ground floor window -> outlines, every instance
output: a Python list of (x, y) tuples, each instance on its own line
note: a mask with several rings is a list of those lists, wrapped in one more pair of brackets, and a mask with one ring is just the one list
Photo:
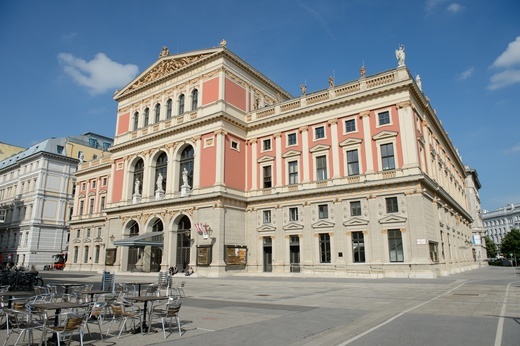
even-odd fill
[(390, 257), (390, 262), (403, 262), (404, 260), (402, 234), (400, 230), (388, 230), (389, 253)]
[(365, 251), (364, 236), (363, 232), (358, 231), (360, 232), (352, 232), (352, 240), (353, 262), (355, 263), (361, 263), (365, 262)]
[(330, 234), (326, 233), (322, 233), (320, 234), (319, 235), (319, 247), (320, 259), (320, 263), (330, 263), (331, 261), (331, 251), (330, 238)]
[(429, 242), (429, 249), (430, 257), (431, 261), (436, 262), (438, 262), (439, 261), (438, 256), (438, 243), (436, 242)]

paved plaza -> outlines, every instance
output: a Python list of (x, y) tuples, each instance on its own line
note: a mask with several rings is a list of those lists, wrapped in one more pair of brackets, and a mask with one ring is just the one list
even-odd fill
[[(154, 323), (155, 332), (144, 334), (123, 333), (118, 340), (115, 331), (101, 341), (95, 325), (90, 326), (93, 338), (85, 335), (85, 344), (106, 345), (158, 345), (162, 344), (191, 345), (419, 345), (520, 345), (520, 277), (518, 268), (486, 267), (479, 269), (436, 279), (368, 279), (303, 277), (295, 275), (276, 275), (267, 273), (253, 276), (237, 275), (225, 278), (213, 278), (174, 276), (174, 282), (186, 281), (185, 292), (180, 313), (183, 335), (179, 336), (176, 329), (164, 339), (159, 320)], [(82, 282), (95, 284), (94, 288), (100, 288), (101, 273), (59, 272), (42, 272), (46, 283)], [(116, 282), (145, 281), (156, 282), (157, 274), (132, 273), (123, 275), (116, 274)], [(0, 340), (5, 339), (6, 331), (0, 330)], [(13, 345), (16, 337), (11, 337), (8, 345)], [(106, 321), (102, 329), (109, 328)]]

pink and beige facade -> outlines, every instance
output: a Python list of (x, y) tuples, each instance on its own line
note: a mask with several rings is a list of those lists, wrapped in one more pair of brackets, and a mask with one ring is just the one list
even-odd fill
[[(223, 46), (173, 56), (165, 48), (156, 62), (113, 97), (118, 103), (116, 133), (110, 157), (84, 163), (78, 169), (74, 214), (71, 223), (68, 270), (163, 271), (172, 266), (183, 270), (191, 265), (199, 276), (220, 276), (240, 272), (257, 273), (264, 272), (319, 275), (382, 277), (434, 277), (477, 267), (471, 249), (472, 219), (468, 211), (465, 168), (429, 102), (404, 66), (339, 85), (330, 84), (328, 89), (294, 97)], [(98, 262), (84, 251), (92, 252), (93, 229), (98, 237)], [(83, 236), (90, 228), (90, 239)]]

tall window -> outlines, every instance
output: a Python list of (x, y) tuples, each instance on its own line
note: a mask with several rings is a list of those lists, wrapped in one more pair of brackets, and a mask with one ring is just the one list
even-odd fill
[(89, 214), (92, 214), (94, 210), (94, 198), (91, 198), (89, 201)]
[(178, 113), (179, 115), (184, 113), (185, 99), (185, 95), (183, 94), (182, 93), (179, 97), (179, 106)]
[(101, 211), (105, 209), (105, 204), (106, 198), (105, 196), (101, 196), (100, 199), (100, 209)]
[(396, 213), (399, 211), (398, 208), (398, 201), (397, 197), (388, 197), (390, 198), (385, 198), (386, 206), (386, 212), (389, 213)]
[(404, 262), (403, 246), (402, 239), (402, 235), (400, 230), (388, 230), (389, 253), (390, 258), (390, 262)]
[(84, 259), (83, 263), (88, 263), (89, 253), (89, 248), (90, 247), (86, 246), (84, 248)]
[(263, 169), (263, 188), (271, 188), (272, 186), (272, 168), (269, 164), (269, 166), (264, 166)]
[(138, 129), (139, 116), (139, 112), (135, 112), (133, 118), (133, 129), (134, 131)]
[(144, 112), (144, 127), (148, 126), (149, 122), (149, 108), (147, 107)]
[(74, 258), (74, 263), (78, 263), (78, 257), (79, 251), (79, 247), (74, 247), (74, 253), (73, 260)]
[[(133, 193), (136, 194), (141, 194), (142, 192), (143, 179), (144, 169), (144, 161), (140, 158), (136, 163), (134, 167), (134, 171), (133, 188), (134, 189)], [(136, 188), (137, 186), (137, 192), (135, 188)]]
[(327, 233), (320, 233), (319, 236), (319, 247), (320, 259), (320, 263), (330, 263), (331, 261), (331, 254), (330, 235)]
[(352, 232), (352, 246), (353, 258), (353, 262), (358, 263), (366, 262), (365, 261), (365, 252), (364, 237), (363, 232)]
[(173, 103), (172, 99), (168, 99), (167, 104), (167, 110), (166, 117), (167, 119), (171, 118), (172, 114), (172, 103)]
[(288, 163), (289, 179), (289, 184), (297, 184), (299, 183), (298, 178), (298, 161), (291, 161)]
[(192, 100), (191, 110), (193, 110), (197, 109), (198, 105), (198, 90), (196, 89), (194, 89), (191, 94)]
[[(156, 184), (155, 189), (158, 189), (157, 183), (160, 183), (160, 187), (164, 192), (166, 188), (167, 170), (167, 166), (168, 162), (166, 153), (162, 152), (157, 159), (156, 164)], [(161, 174), (162, 178), (160, 176)]]
[(326, 156), (324, 155), (325, 156), (320, 156), (316, 157), (316, 169), (317, 179), (318, 181), (327, 179), (327, 167)]
[(161, 106), (160, 103), (157, 103), (155, 106), (155, 121), (153, 122), (158, 123), (160, 120), (160, 110)]
[(296, 207), (291, 207), (293, 208), (289, 208), (289, 221), (298, 221), (298, 208)]
[(355, 119), (345, 120), (345, 131), (348, 132), (352, 132), (356, 131), (356, 126)]
[(271, 150), (271, 140), (269, 139), (264, 139), (262, 142), (262, 150), (264, 151)]
[(383, 170), (391, 170), (395, 169), (395, 164), (394, 155), (393, 144), (391, 143), (387, 143), (389, 144), (385, 144), (381, 145), (381, 149), (382, 167)]
[[(180, 161), (180, 172), (182, 172), (183, 172), (185, 168), (187, 172), (187, 176), (188, 184), (191, 188), (193, 185), (193, 180), (194, 158), (194, 150), (192, 146), (188, 146), (182, 151)], [(180, 180), (180, 188), (184, 183), (182, 177), (182, 173), (181, 173), (179, 178)]]
[(100, 247), (101, 246), (97, 245), (95, 247), (95, 256), (94, 263), (99, 263), (100, 251)]
[(82, 200), (80, 201), (79, 210), (79, 215), (83, 215), (84, 209), (84, 200)]
[(319, 219), (328, 219), (328, 205), (326, 204), (322, 205), (318, 205), (319, 217)]
[(263, 222), (264, 224), (268, 223), (271, 223), (271, 210), (264, 210), (263, 213)]
[(361, 202), (359, 201), (351, 201), (350, 204), (350, 215), (353, 216), (361, 216), (362, 212), (361, 211)]
[(324, 126), (320, 126), (315, 128), (315, 139), (320, 139), (325, 138), (325, 130)]
[(390, 122), (390, 116), (389, 111), (385, 111), (378, 114), (379, 125), (389, 124)]
[(358, 149), (354, 150), (347, 151), (347, 156), (348, 174), (349, 176), (358, 175), (359, 175), (359, 166)]

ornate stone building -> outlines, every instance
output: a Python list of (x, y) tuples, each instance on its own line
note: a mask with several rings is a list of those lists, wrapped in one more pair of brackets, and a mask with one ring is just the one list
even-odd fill
[[(503, 239), (513, 228), (520, 229), (520, 204), (510, 204), (492, 211), (484, 210), (482, 212), (482, 217), (485, 230), (487, 236), (496, 243), (499, 249)], [(503, 255), (507, 257), (508, 253)]]
[[(465, 167), (430, 104), (404, 64), (404, 51), (398, 56), (399, 67), (370, 76), (363, 68), (359, 79), (337, 86), (331, 78), (328, 89), (309, 93), (302, 85), (302, 95), (295, 98), (225, 47), (224, 41), (220, 47), (174, 55), (164, 48), (156, 62), (113, 96), (118, 104), (115, 139), (110, 157), (81, 164), (77, 173), (75, 212), (71, 222), (70, 256), (67, 266), (70, 270), (163, 271), (172, 265), (184, 270), (191, 265), (199, 276), (222, 276), (235, 272), (378, 277), (434, 277), (477, 267), (471, 247), (473, 221), (468, 209)], [(91, 258), (92, 246), (99, 257)]]

